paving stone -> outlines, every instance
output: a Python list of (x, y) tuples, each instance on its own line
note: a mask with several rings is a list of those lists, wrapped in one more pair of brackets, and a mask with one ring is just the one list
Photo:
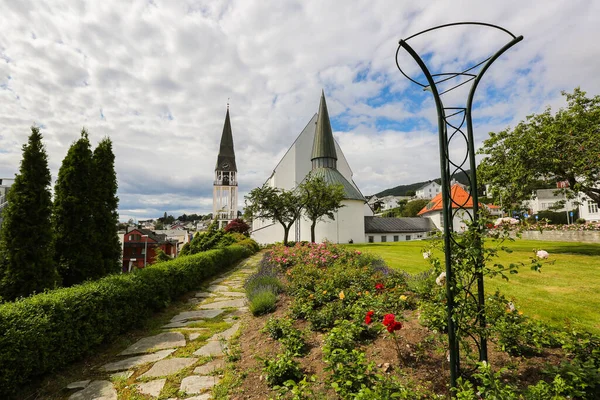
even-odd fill
[(238, 331), (240, 327), (240, 322), (236, 323), (236, 324), (224, 331), (216, 334), (212, 336), (209, 340), (209, 341), (213, 341), (223, 339), (228, 340)]
[(87, 385), (85, 389), (75, 393), (69, 397), (69, 400), (118, 400), (117, 393), (111, 382), (102, 380), (104, 381), (94, 381)]
[(171, 319), (170, 323), (178, 322), (182, 322), (187, 320), (208, 318), (207, 319), (213, 318), (221, 314), (224, 310), (196, 310), (194, 311), (188, 311), (182, 312)]
[(200, 393), (205, 390), (210, 389), (218, 383), (220, 379), (218, 377), (208, 376), (188, 376), (181, 381), (180, 390), (185, 392), (189, 394), (195, 394)]
[(152, 368), (138, 378), (150, 378), (155, 377), (166, 376), (174, 374), (194, 364), (199, 359), (195, 358), (172, 358), (170, 359), (162, 360), (155, 363)]
[(175, 349), (168, 349), (166, 350), (161, 350), (155, 353), (132, 357), (122, 360), (106, 364), (102, 368), (107, 371), (117, 371), (129, 369), (135, 366), (150, 362), (155, 362), (161, 360), (165, 358), (175, 351)]
[(110, 375), (111, 379), (128, 379), (133, 375), (134, 371), (125, 371), (116, 373)]
[(195, 295), (195, 297), (200, 298), (206, 298), (215, 296), (215, 294), (214, 293), (206, 292), (197, 292)]
[(166, 332), (157, 335), (140, 339), (139, 341), (130, 346), (118, 355), (125, 355), (145, 353), (152, 349), (158, 350), (185, 346), (186, 344), (185, 338), (183, 334), (179, 332)]
[(211, 284), (217, 284), (222, 282), (226, 280), (227, 278), (227, 276), (222, 276), (224, 277), (220, 277), (212, 281)]
[(235, 307), (236, 308), (245, 306), (246, 302), (246, 298), (242, 299), (238, 299), (228, 300), (222, 301), (218, 301), (211, 303), (198, 305), (200, 309), (219, 309), (231, 307)]
[(137, 390), (141, 393), (156, 397), (159, 397), (161, 391), (166, 383), (166, 379), (158, 379), (160, 380), (155, 380), (143, 383), (137, 384)]
[(199, 333), (190, 333), (189, 336), (189, 340), (192, 341), (193, 341), (199, 338), (202, 335)]
[(172, 322), (166, 325), (162, 326), (162, 329), (184, 328), (189, 329), (202, 329), (200, 328), (185, 328), (191, 325), (203, 322), (203, 320), (190, 320), (192, 321), (188, 321), (182, 322), (183, 321), (177, 322)]
[(229, 316), (227, 317), (239, 317), (243, 316), (247, 314), (249, 310), (248, 307), (241, 307), (227, 315)]
[(199, 303), (201, 301), (197, 298), (189, 298), (187, 301), (188, 305), (189, 304), (195, 305)]
[(223, 355), (223, 351), (221, 347), (220, 342), (216, 341), (209, 341), (208, 343), (199, 349), (194, 352), (193, 354), (199, 356), (221, 356)]
[(86, 387), (91, 381), (92, 380), (82, 380), (84, 381), (80, 381), (69, 383), (66, 387), (66, 389), (82, 389)]
[[(197, 396), (189, 397), (184, 400), (209, 400), (213, 397), (210, 396), (212, 395), (208, 393)], [(172, 399), (175, 400), (177, 399)]]
[(246, 294), (243, 292), (219, 292), (220, 295), (231, 297), (246, 297)]
[(220, 285), (212, 285), (207, 288), (207, 291), (214, 292), (220, 292), (229, 291), (229, 287)]
[(225, 368), (225, 361), (222, 359), (216, 359), (194, 369), (194, 374), (203, 375), (209, 375), (215, 371), (221, 369)]

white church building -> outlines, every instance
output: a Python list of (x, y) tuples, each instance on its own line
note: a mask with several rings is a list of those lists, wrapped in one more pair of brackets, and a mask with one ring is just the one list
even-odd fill
[[(322, 93), (318, 114), (315, 114), (277, 165), (265, 184), (277, 188), (292, 190), (304, 181), (310, 172), (314, 175), (322, 177), (328, 184), (342, 184), (345, 192), (345, 198), (342, 202), (343, 206), (335, 214), (335, 220), (326, 219), (317, 223), (315, 233), (316, 242), (327, 240), (334, 243), (365, 243), (365, 216), (374, 216), (371, 208), (366, 204), (366, 200), (353, 180), (353, 173), (339, 145), (334, 139), (326, 104), (324, 93)], [(252, 223), (252, 237), (261, 244), (282, 241), (284, 234), (282, 225), (275, 221), (255, 219)], [(296, 241), (310, 241), (310, 220), (302, 218), (290, 229), (289, 240)]]

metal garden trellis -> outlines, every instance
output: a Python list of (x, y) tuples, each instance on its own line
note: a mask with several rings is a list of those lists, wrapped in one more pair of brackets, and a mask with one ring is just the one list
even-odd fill
[[(411, 81), (433, 94), (438, 118), (439, 144), (443, 209), (443, 234), (445, 254), (449, 349), (450, 357), (450, 381), (452, 388), (456, 387), (456, 381), (460, 373), (460, 365), (458, 341), (453, 314), (455, 306), (455, 279), (452, 267), (452, 242), (458, 245), (452, 235), (454, 216), (462, 209), (462, 216), (470, 199), (473, 205), (473, 214), (467, 213), (473, 223), (470, 229), (478, 229), (479, 207), (477, 187), (475, 152), (473, 134), (472, 111), (473, 99), (480, 80), (491, 65), (495, 61), (507, 50), (522, 40), (523, 36), (517, 37), (504, 28), (492, 24), (477, 22), (458, 22), (438, 26), (422, 31), (400, 41), (396, 54), (396, 64), (401, 73)], [(509, 35), (512, 39), (494, 54), (472, 65), (460, 72), (447, 72), (431, 73), (425, 62), (408, 43), (409, 40), (432, 31), (458, 25), (482, 26), (499, 30)], [(475, 255), (473, 260), (477, 282), (477, 323), (484, 329), (486, 325), (484, 306), (483, 257), (481, 240), (476, 240), (475, 245)], [(451, 179), (459, 171), (463, 172), (468, 159), (470, 171), (470, 197), (461, 205), (451, 198)], [(427, 84), (419, 82), (406, 74), (399, 65), (398, 57), (401, 49), (405, 50), (417, 63), (427, 80)], [(455, 107), (448, 107), (443, 104), (441, 96), (472, 81), (465, 106)], [(465, 140), (467, 151), (463, 159), (454, 163), (450, 158), (449, 146), (452, 139), (460, 137)], [(481, 334), (478, 345), (480, 361), (487, 361), (487, 347), (486, 336)], [(459, 82), (441, 90), (437, 85), (457, 79)], [(459, 120), (460, 124), (449, 122), (453, 117)], [(461, 130), (466, 122), (467, 134)], [(449, 136), (448, 127), (453, 130)]]

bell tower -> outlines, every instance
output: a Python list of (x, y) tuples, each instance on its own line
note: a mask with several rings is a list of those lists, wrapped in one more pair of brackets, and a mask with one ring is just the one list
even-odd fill
[(220, 143), (220, 147), (215, 170), (215, 178), (213, 188), (213, 217), (218, 219), (220, 229), (237, 217), (238, 194), (237, 169), (235, 159), (234, 146), (228, 105), (223, 130)]

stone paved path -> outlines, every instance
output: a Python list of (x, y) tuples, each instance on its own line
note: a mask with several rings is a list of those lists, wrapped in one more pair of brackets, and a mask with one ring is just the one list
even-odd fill
[(165, 398), (167, 394), (160, 395), (165, 387), (170, 387), (169, 393), (173, 393), (173, 385), (177, 386), (177, 397), (171, 397), (167, 400), (206, 400), (211, 399), (211, 390), (220, 381), (220, 374), (225, 366), (223, 348), (240, 327), (239, 319), (248, 313), (245, 295), (243, 291), (243, 282), (254, 271), (262, 255), (257, 254), (243, 262), (236, 268), (212, 280), (206, 288), (197, 292), (194, 301), (189, 302), (189, 309), (182, 312), (172, 318), (170, 322), (162, 327), (163, 333), (146, 336), (125, 349), (112, 361), (100, 367), (99, 372), (105, 374), (105, 379), (92, 380), (83, 376), (79, 381), (70, 383), (67, 387), (71, 393), (68, 400), (117, 400), (119, 396), (118, 389), (124, 387), (153, 398)]

